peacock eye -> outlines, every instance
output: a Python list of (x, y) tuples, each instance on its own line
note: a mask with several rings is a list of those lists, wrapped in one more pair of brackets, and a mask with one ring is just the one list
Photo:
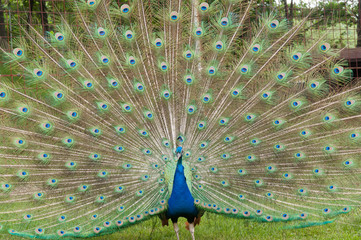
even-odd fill
[(120, 7), (122, 8), (120, 9), (122, 13), (126, 14), (130, 12), (130, 6), (128, 4), (124, 4)]
[(205, 2), (204, 2), (200, 4), (200, 9), (202, 12), (206, 12), (208, 10), (209, 6), (209, 4)]
[(227, 17), (223, 17), (220, 22), (221, 26), (224, 27), (228, 26), (229, 24), (229, 19)]
[(175, 21), (174, 22), (178, 20), (179, 16), (179, 15), (176, 11), (172, 11), (170, 14), (170, 17), (171, 21)]

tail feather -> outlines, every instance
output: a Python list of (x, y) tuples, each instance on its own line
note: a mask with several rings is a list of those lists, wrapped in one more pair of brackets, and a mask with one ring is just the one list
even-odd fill
[(360, 170), (360, 84), (351, 80), (352, 73), (344, 61), (338, 59), (340, 50), (332, 49), (326, 35), (303, 43), (299, 38), (311, 14), (289, 26), (287, 21), (279, 18), (274, 10), (258, 15), (256, 21), (250, 11), (257, 4), (253, 1), (215, 1), (211, 4), (194, 1), (132, 1), (127, 4), (117, 4), (102, 0), (89, 0), (71, 2), (72, 14), (55, 13), (58, 26), (44, 36), (43, 31), (21, 19), (11, 50), (0, 47), (6, 68), (19, 74), (9, 79), (1, 77), (0, 85), (0, 228), (14, 235), (32, 238), (87, 237), (110, 233), (160, 214), (163, 225), (168, 225), (166, 214), (178, 157), (176, 147), (181, 147), (185, 177), (200, 214), (194, 220), (195, 225), (199, 224), (204, 211), (236, 218), (242, 218), (265, 222), (298, 221), (300, 227), (326, 224), (360, 206), (359, 192)]

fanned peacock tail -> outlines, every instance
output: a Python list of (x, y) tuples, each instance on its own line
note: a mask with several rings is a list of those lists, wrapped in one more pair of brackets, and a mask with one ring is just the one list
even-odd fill
[(0, 87), (1, 122), (0, 127), (0, 228), (3, 233), (37, 238), (86, 237), (113, 232), (167, 211), (167, 203), (173, 188), (173, 180), (178, 158), (174, 150), (180, 143), (183, 149), (183, 164), (188, 186), (198, 209), (237, 218), (253, 219), (259, 221), (285, 221), (296, 220), (297, 226), (316, 225), (333, 221), (335, 217), (359, 206), (360, 202), (360, 84), (350, 83), (351, 72), (338, 57), (339, 50), (331, 49), (325, 37), (306, 45), (296, 39), (307, 18), (292, 26), (277, 17), (275, 10), (261, 16), (259, 21), (248, 21), (253, 4), (221, 0), (210, 3), (194, 1), (135, 1), (125, 4), (96, 0), (78, 0), (70, 3), (76, 13), (67, 20), (59, 12), (57, 28), (45, 34), (30, 26), (19, 25), (23, 36), (13, 40), (13, 50), (1, 49), (8, 68), (16, 71), (24, 77), (12, 81), (1, 78)]

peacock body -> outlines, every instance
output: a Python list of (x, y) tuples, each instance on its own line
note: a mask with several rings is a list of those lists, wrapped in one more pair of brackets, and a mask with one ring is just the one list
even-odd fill
[(19, 77), (11, 79), (1, 78), (0, 87), (0, 184), (0, 233), (40, 239), (88, 237), (111, 233), (158, 215), (165, 225), (170, 218), (178, 235), (177, 218), (187, 217), (191, 234), (204, 211), (263, 222), (293, 221), (296, 226), (311, 226), (333, 221), (338, 216), (360, 206), (360, 83), (351, 83), (351, 72), (338, 57), (339, 50), (332, 49), (325, 36), (307, 45), (296, 39), (307, 19), (291, 26), (277, 17), (275, 11), (259, 16), (258, 20), (248, 21), (253, 2), (218, 0), (211, 3), (194, 1), (134, 1), (122, 4), (103, 0), (71, 1), (75, 14), (66, 18), (59, 12), (57, 26), (46, 34), (30, 25), (28, 29), (19, 23), (22, 35), (13, 39), (13, 49), (1, 48), (5, 66), (19, 73)]

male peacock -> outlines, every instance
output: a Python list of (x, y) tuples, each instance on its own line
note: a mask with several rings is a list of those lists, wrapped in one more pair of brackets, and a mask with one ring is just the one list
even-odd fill
[(12, 49), (1, 48), (4, 66), (19, 73), (19, 77), (10, 79), (1, 78), (0, 87), (0, 174), (0, 233), (40, 239), (86, 237), (110, 233), (157, 215), (167, 224), (171, 218), (178, 238), (177, 218), (186, 216), (193, 239), (195, 226), (205, 211), (237, 218), (251, 219), (264, 222), (293, 220), (296, 228), (332, 222), (339, 214), (347, 213), (360, 205), (360, 134), (361, 84), (349, 82), (351, 73), (338, 58), (339, 50), (332, 50), (324, 37), (306, 45), (297, 38), (307, 19), (289, 26), (285, 20), (279, 20), (273, 10), (249, 22), (253, 1), (219, 0), (211, 3), (194, 1), (135, 1), (125, 4), (104, 0), (77, 0), (71, 3), (75, 14), (66, 17), (59, 13), (56, 28), (44, 34), (41, 29), (19, 24), (21, 36), (12, 40)]

